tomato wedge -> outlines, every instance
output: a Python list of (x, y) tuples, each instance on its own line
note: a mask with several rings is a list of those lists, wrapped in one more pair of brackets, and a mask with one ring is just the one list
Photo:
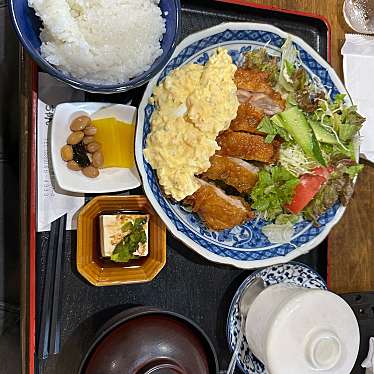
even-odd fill
[(292, 201), (290, 204), (284, 205), (286, 209), (295, 214), (300, 213), (304, 208), (314, 197), (317, 194), (321, 187), (326, 181), (333, 170), (331, 167), (327, 168), (320, 167), (314, 169), (312, 175), (311, 173), (305, 174), (300, 177), (300, 183), (296, 187), (294, 196)]

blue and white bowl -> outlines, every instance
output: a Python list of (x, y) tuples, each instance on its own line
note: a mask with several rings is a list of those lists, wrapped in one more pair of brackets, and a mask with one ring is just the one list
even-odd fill
[[(42, 24), (41, 20), (36, 15), (33, 9), (29, 7), (27, 0), (9, 0), (9, 5), (12, 21), (17, 35), (23, 46), (41, 69), (58, 79), (78, 89), (95, 93), (117, 93), (124, 92), (142, 85), (149, 81), (153, 77), (165, 66), (172, 54), (175, 48), (179, 34), (181, 10), (180, 0), (161, 0), (159, 5), (165, 19), (166, 31), (161, 42), (161, 46), (163, 53), (159, 56), (148, 70), (134, 77), (125, 83), (111, 85), (88, 83), (78, 79), (63, 72), (48, 62), (41, 54), (40, 49), (41, 43), (39, 35)], [(109, 6), (111, 1), (108, 1)]]
[[(185, 244), (206, 258), (217, 263), (229, 264), (242, 268), (254, 268), (267, 266), (279, 263), (287, 262), (309, 251), (322, 242), (332, 228), (340, 219), (344, 212), (345, 208), (337, 203), (320, 217), (319, 221), (320, 227), (313, 226), (309, 221), (301, 221), (295, 225), (295, 233), (289, 244), (271, 244), (261, 230), (266, 221), (251, 221), (232, 229), (219, 232), (208, 230), (198, 216), (185, 210), (180, 204), (171, 202), (163, 194), (159, 186), (156, 173), (145, 159), (143, 153), (147, 137), (151, 130), (150, 122), (154, 107), (149, 101), (153, 88), (173, 70), (188, 63), (193, 62), (204, 64), (208, 59), (210, 54), (219, 46), (227, 48), (235, 63), (239, 64), (243, 53), (253, 48), (264, 47), (273, 55), (280, 56), (280, 48), (289, 34), (271, 25), (251, 23), (225, 23), (191, 35), (179, 44), (171, 59), (161, 72), (149, 82), (138, 111), (138, 122), (136, 135), (135, 150), (136, 159), (147, 197), (170, 231)], [(346, 93), (344, 86), (331, 66), (324, 60), (308, 44), (298, 37), (291, 36), (294, 43), (299, 52), (301, 62), (310, 74), (314, 74), (331, 93), (332, 98), (339, 93)]]

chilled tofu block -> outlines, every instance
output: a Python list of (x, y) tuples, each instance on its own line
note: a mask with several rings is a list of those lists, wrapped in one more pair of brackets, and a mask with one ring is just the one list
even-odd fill
[(101, 253), (103, 257), (110, 257), (113, 261), (120, 262), (126, 262), (134, 258), (146, 256), (148, 255), (148, 229), (149, 215), (135, 214), (115, 214), (111, 215), (100, 215), (100, 231)]

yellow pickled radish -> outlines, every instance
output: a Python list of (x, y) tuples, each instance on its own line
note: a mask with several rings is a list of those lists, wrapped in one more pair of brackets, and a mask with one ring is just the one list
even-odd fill
[(135, 125), (119, 121), (115, 118), (105, 118), (103, 119), (98, 119), (92, 120), (92, 125), (96, 127), (97, 131), (95, 135), (95, 141), (101, 143), (101, 148), (104, 159), (103, 167), (106, 168), (114, 167), (131, 168), (135, 165), (134, 156), (134, 137)]

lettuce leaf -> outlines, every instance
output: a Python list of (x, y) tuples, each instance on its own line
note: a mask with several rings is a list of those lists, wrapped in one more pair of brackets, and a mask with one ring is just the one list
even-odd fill
[(355, 165), (354, 165), (346, 167), (345, 173), (349, 175), (351, 177), (349, 178), (354, 178), (363, 170), (364, 166), (365, 165), (359, 164)]
[(279, 76), (278, 81), (278, 86), (287, 92), (295, 92), (294, 88), (293, 83), (291, 76), (292, 76), (295, 70), (294, 66), (296, 61), (297, 55), (297, 51), (292, 42), (292, 40), (289, 36), (281, 48), (282, 57), (281, 58), (281, 64)]
[(350, 123), (340, 122), (340, 124), (338, 128), (338, 134), (341, 141), (344, 142), (350, 141), (359, 131), (361, 127), (362, 126), (357, 125), (354, 125)]
[(353, 163), (352, 160), (343, 159), (337, 162), (335, 166), (335, 170), (331, 175), (327, 182), (321, 189), (310, 203), (305, 207), (303, 214), (305, 218), (310, 220), (317, 225), (319, 216), (335, 204), (338, 200), (345, 206), (347, 205), (353, 194), (354, 189), (353, 180), (363, 169), (363, 165)]
[(271, 143), (277, 135), (278, 135), (287, 141), (291, 140), (291, 137), (285, 129), (280, 126), (282, 122), (278, 120), (277, 115), (276, 115), (270, 118), (266, 116), (263, 118), (257, 128), (257, 130), (267, 135), (265, 139), (266, 144), (267, 143)]
[(312, 119), (317, 121), (324, 127), (334, 134), (343, 147), (351, 141), (359, 131), (366, 119), (358, 113), (356, 106), (345, 106), (345, 94), (337, 94), (333, 102), (322, 99), (319, 100), (319, 106), (312, 116)]
[(295, 91), (300, 91), (304, 89), (309, 79), (308, 75), (305, 69), (301, 67), (297, 68), (299, 69), (294, 69), (294, 71), (292, 74), (291, 78), (293, 82), (293, 87)]
[(292, 174), (282, 166), (275, 166), (268, 169), (262, 169), (259, 173), (259, 178), (255, 186), (252, 190), (250, 196), (252, 200), (252, 208), (257, 211), (267, 220), (272, 220), (284, 212), (283, 207), (285, 204), (290, 203), (293, 197), (295, 188), (299, 184), (299, 179)]
[(278, 62), (276, 57), (270, 56), (265, 48), (258, 48), (246, 53), (245, 57), (245, 61), (244, 65), (246, 68), (255, 69), (268, 73), (269, 77), (269, 82), (274, 86), (278, 80), (279, 73), (279, 69)]
[(361, 127), (361, 125), (365, 122), (365, 118), (358, 113), (357, 110), (357, 106), (353, 105), (353, 106), (343, 108), (341, 116), (342, 120), (342, 123), (348, 123), (353, 126)]
[(280, 225), (289, 224), (293, 224), (297, 223), (300, 217), (298, 216), (300, 215), (292, 214), (281, 214), (276, 218), (275, 223), (276, 224)]
[(348, 158), (354, 161), (356, 160), (356, 151), (353, 142), (350, 142), (343, 147), (341, 144), (325, 144), (321, 143), (320, 146), (325, 158), (327, 161), (332, 160), (332, 161), (337, 160), (344, 158)]
[(319, 99), (324, 99), (326, 95), (325, 89), (315, 76), (309, 76), (308, 72), (302, 67), (302, 63), (298, 55), (298, 51), (292, 42), (292, 40), (289, 36), (281, 48), (281, 63), (279, 76), (277, 86), (280, 90), (292, 97), (291, 101), (287, 100), (287, 106), (296, 105), (306, 113), (313, 113), (318, 107), (319, 103)]
[(321, 189), (309, 204), (305, 207), (303, 212), (304, 218), (313, 222), (318, 227), (318, 220), (319, 216), (335, 204), (339, 197), (338, 191), (337, 190), (332, 182), (327, 182)]

